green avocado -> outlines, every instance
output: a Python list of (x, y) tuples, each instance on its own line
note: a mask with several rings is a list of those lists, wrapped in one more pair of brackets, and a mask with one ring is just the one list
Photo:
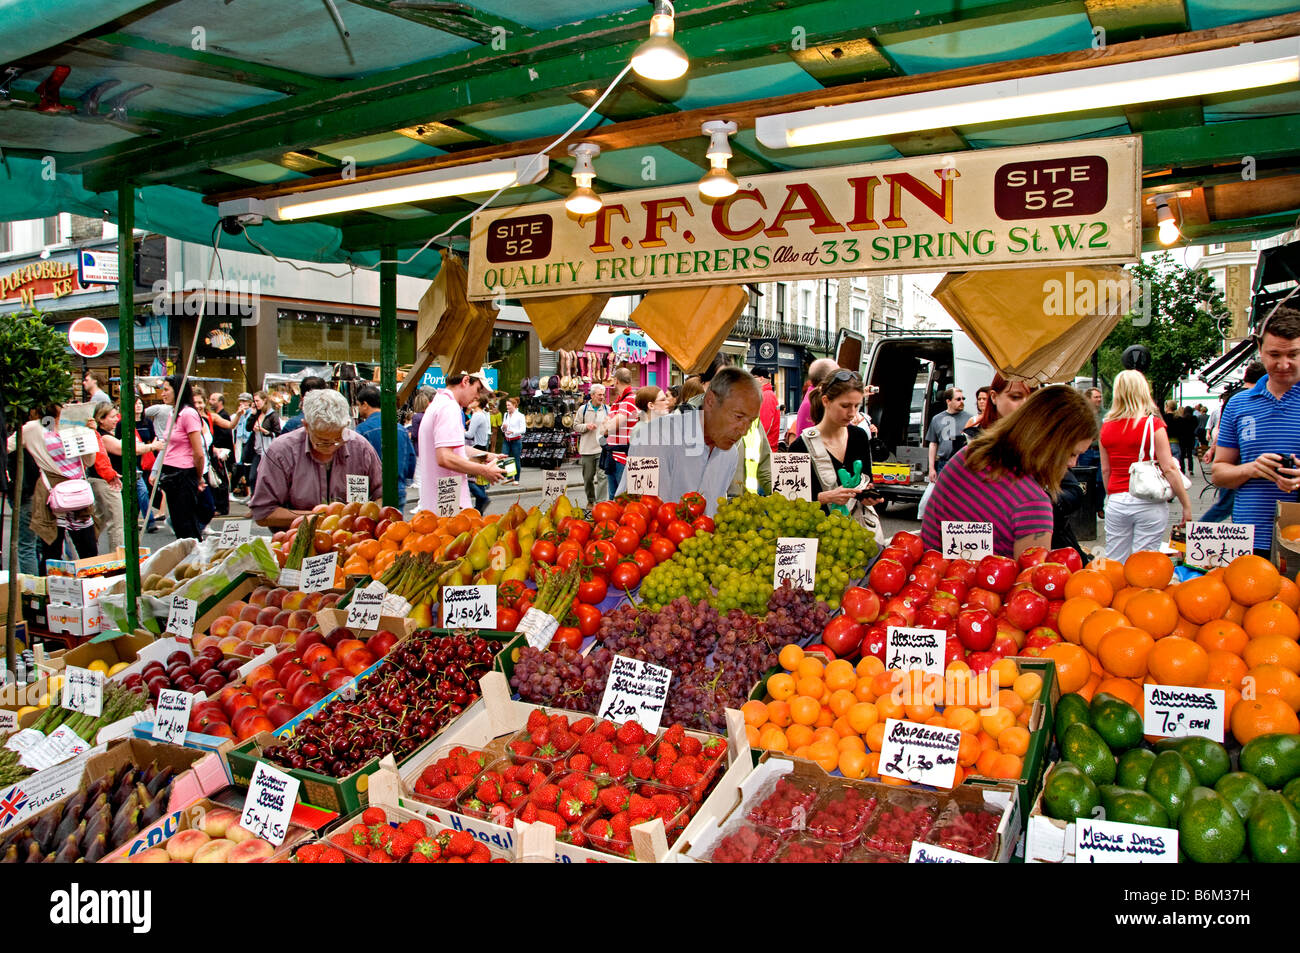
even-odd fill
[(1154, 797), (1139, 789), (1129, 789), (1113, 785), (1103, 785), (1099, 787), (1102, 807), (1105, 811), (1105, 820), (1159, 827), (1171, 827), (1167, 813)]
[(1055, 735), (1059, 743), (1063, 740), (1067, 729), (1072, 725), (1078, 723), (1090, 725), (1089, 717), (1090, 713), (1088, 702), (1075, 692), (1061, 697), (1056, 707), (1054, 722)]
[(1216, 792), (1226, 799), (1243, 821), (1249, 818), (1259, 795), (1268, 789), (1255, 775), (1240, 771), (1223, 775), (1215, 785)]
[(1155, 752), (1145, 748), (1133, 748), (1120, 755), (1117, 764), (1116, 783), (1123, 787), (1145, 791), (1149, 770), (1156, 758)]
[(1196, 777), (1190, 766), (1177, 751), (1167, 750), (1157, 755), (1148, 773), (1146, 789), (1165, 810), (1171, 822), (1178, 823), (1188, 794), (1196, 785)]
[(1198, 863), (1229, 863), (1237, 860), (1245, 849), (1247, 838), (1246, 827), (1228, 802), (1211, 789), (1202, 786), (1191, 788), (1178, 822), (1181, 847), (1192, 860)]
[(1252, 739), (1242, 748), (1239, 758), (1240, 769), (1254, 775), (1269, 788), (1281, 789), (1290, 781), (1300, 776), (1300, 734), (1273, 733)]
[(1097, 733), (1086, 724), (1073, 724), (1067, 730), (1061, 744), (1062, 758), (1081, 768), (1095, 784), (1111, 784), (1115, 780), (1116, 770), (1115, 759), (1109, 748)]
[(1101, 801), (1097, 787), (1077, 765), (1067, 761), (1062, 761), (1055, 765), (1049, 773), (1044, 786), (1043, 803), (1045, 813), (1052, 818), (1068, 821), (1090, 817)]
[(1156, 746), (1158, 752), (1169, 750), (1177, 751), (1191, 767), (1196, 776), (1198, 785), (1211, 787), (1225, 774), (1231, 770), (1231, 761), (1224, 746), (1203, 737), (1190, 736), (1178, 738), (1161, 740)]
[(1125, 701), (1107, 693), (1100, 693), (1093, 698), (1089, 711), (1091, 726), (1114, 753), (1118, 753), (1135, 747), (1141, 743), (1143, 736), (1143, 722), (1137, 711)]
[(1275, 791), (1264, 791), (1257, 799), (1247, 825), (1251, 854), (1257, 863), (1300, 863), (1300, 814), (1287, 798)]

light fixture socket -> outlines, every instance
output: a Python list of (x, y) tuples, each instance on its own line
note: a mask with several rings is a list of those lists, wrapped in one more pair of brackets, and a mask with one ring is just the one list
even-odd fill
[[(1168, 246), (1172, 245), (1182, 237), (1180, 228), (1181, 210), (1179, 199), (1191, 195), (1189, 190), (1169, 193), (1158, 193), (1145, 199), (1145, 203), (1153, 205), (1156, 213), (1157, 231), (1157, 239), (1163, 245)], [(1178, 206), (1179, 212), (1177, 216), (1170, 206), (1171, 197)]]
[(591, 187), (595, 174), (593, 159), (601, 152), (598, 143), (581, 142), (568, 146), (568, 153), (575, 158), (575, 165), (571, 174), (578, 187), (565, 199), (565, 207), (570, 213), (581, 216), (594, 214), (601, 208), (603, 203), (599, 196)]
[(729, 160), (733, 153), (729, 143), (729, 136), (737, 131), (738, 125), (733, 121), (712, 120), (702, 123), (702, 133), (710, 136), (710, 143), (706, 155), (710, 162), (711, 168), (699, 182), (699, 191), (704, 197), (717, 199), (729, 197), (738, 190), (739, 184), (727, 168)]

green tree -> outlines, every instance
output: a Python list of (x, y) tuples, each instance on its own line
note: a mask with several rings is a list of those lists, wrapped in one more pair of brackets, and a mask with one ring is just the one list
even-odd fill
[(1220, 355), (1230, 314), (1207, 271), (1179, 264), (1168, 251), (1131, 267), (1130, 272), (1140, 293), (1134, 310), (1117, 325), (1099, 349), (1099, 365), (1104, 378), (1111, 381), (1123, 368), (1120, 357), (1126, 348), (1135, 344), (1145, 345), (1151, 353), (1151, 364), (1147, 376), (1157, 403), (1161, 408), (1179, 381)]
[(11, 521), (9, 561), (9, 600), (5, 647), (8, 670), (14, 672), (14, 625), (19, 618), (18, 553), (17, 543), (20, 531), (19, 502), (24, 475), (22, 424), (29, 419), (31, 411), (67, 401), (72, 391), (72, 369), (67, 350), (67, 338), (46, 324), (40, 311), (31, 316), (0, 314), (0, 406), (16, 435), (17, 448)]

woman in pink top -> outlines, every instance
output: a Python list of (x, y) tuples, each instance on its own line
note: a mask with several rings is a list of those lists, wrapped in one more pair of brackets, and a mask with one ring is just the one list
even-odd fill
[[(1180, 468), (1172, 453), (1165, 425), (1155, 404), (1146, 378), (1137, 370), (1125, 370), (1114, 381), (1112, 406), (1103, 423), (1100, 436), (1100, 456), (1102, 476), (1106, 484), (1105, 534), (1107, 558), (1121, 560), (1138, 551), (1156, 551), (1165, 540), (1169, 522), (1169, 506), (1166, 502), (1141, 500), (1129, 492), (1129, 467), (1140, 458), (1152, 459), (1151, 445), (1154, 441), (1154, 459), (1168, 481), (1182, 507), (1182, 523), (1192, 518), (1190, 499), (1182, 482)], [(1148, 420), (1152, 424), (1154, 440), (1146, 436)]]
[(199, 501), (206, 489), (203, 476), (206, 459), (203, 441), (202, 423), (196, 410), (190, 385), (177, 374), (164, 379), (161, 390), (163, 401), (174, 408), (163, 457), (160, 487), (166, 497), (168, 514), (177, 537), (201, 539), (203, 528), (211, 517), (211, 511), (204, 513)]

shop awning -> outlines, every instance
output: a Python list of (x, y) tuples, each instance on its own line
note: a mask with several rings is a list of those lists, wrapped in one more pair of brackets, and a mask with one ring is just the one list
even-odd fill
[[(136, 187), (136, 226), (190, 241), (212, 243), (218, 223), (215, 196), (270, 195), (310, 185), (533, 153), (578, 120), (646, 37), (650, 8), (633, 0), (574, 0), (559, 5), (480, 0), (451, 4), (411, 4), (388, 0), (338, 0), (338, 18), (319, 0), (218, 4), (210, 0), (63, 0), (55, 5), (0, 1), (0, 220), (33, 219), (65, 211), (115, 219), (118, 185)], [(1133, 133), (1143, 136), (1144, 191), (1185, 192), (1178, 205), (1184, 239), (1196, 243), (1262, 237), (1293, 227), (1300, 207), (1300, 84), (1237, 93), (788, 149), (765, 148), (754, 135), (757, 116), (894, 94), (1040, 73), (1122, 57), (1145, 60), (1177, 52), (1300, 36), (1300, 4), (1273, 0), (1234, 4), (1203, 0), (1063, 4), (1049, 0), (916, 0), (905, 5), (854, 0), (678, 0), (676, 38), (692, 59), (689, 73), (673, 85), (625, 78), (572, 138), (600, 143), (595, 189), (603, 191), (694, 182), (708, 169), (702, 119), (736, 120), (731, 170), (740, 175)], [(372, 264), (382, 243), (394, 243), (402, 260), (477, 204), (455, 197), (300, 222), (259, 225), (247, 235), (220, 235), (221, 246), (311, 261)], [(550, 174), (535, 186), (511, 189), (497, 200), (506, 206), (552, 199), (574, 188), (566, 142), (552, 151)], [(430, 276), (440, 261), (432, 250), (399, 267), (403, 274)], [(1154, 248), (1155, 209), (1143, 209), (1148, 246)]]

